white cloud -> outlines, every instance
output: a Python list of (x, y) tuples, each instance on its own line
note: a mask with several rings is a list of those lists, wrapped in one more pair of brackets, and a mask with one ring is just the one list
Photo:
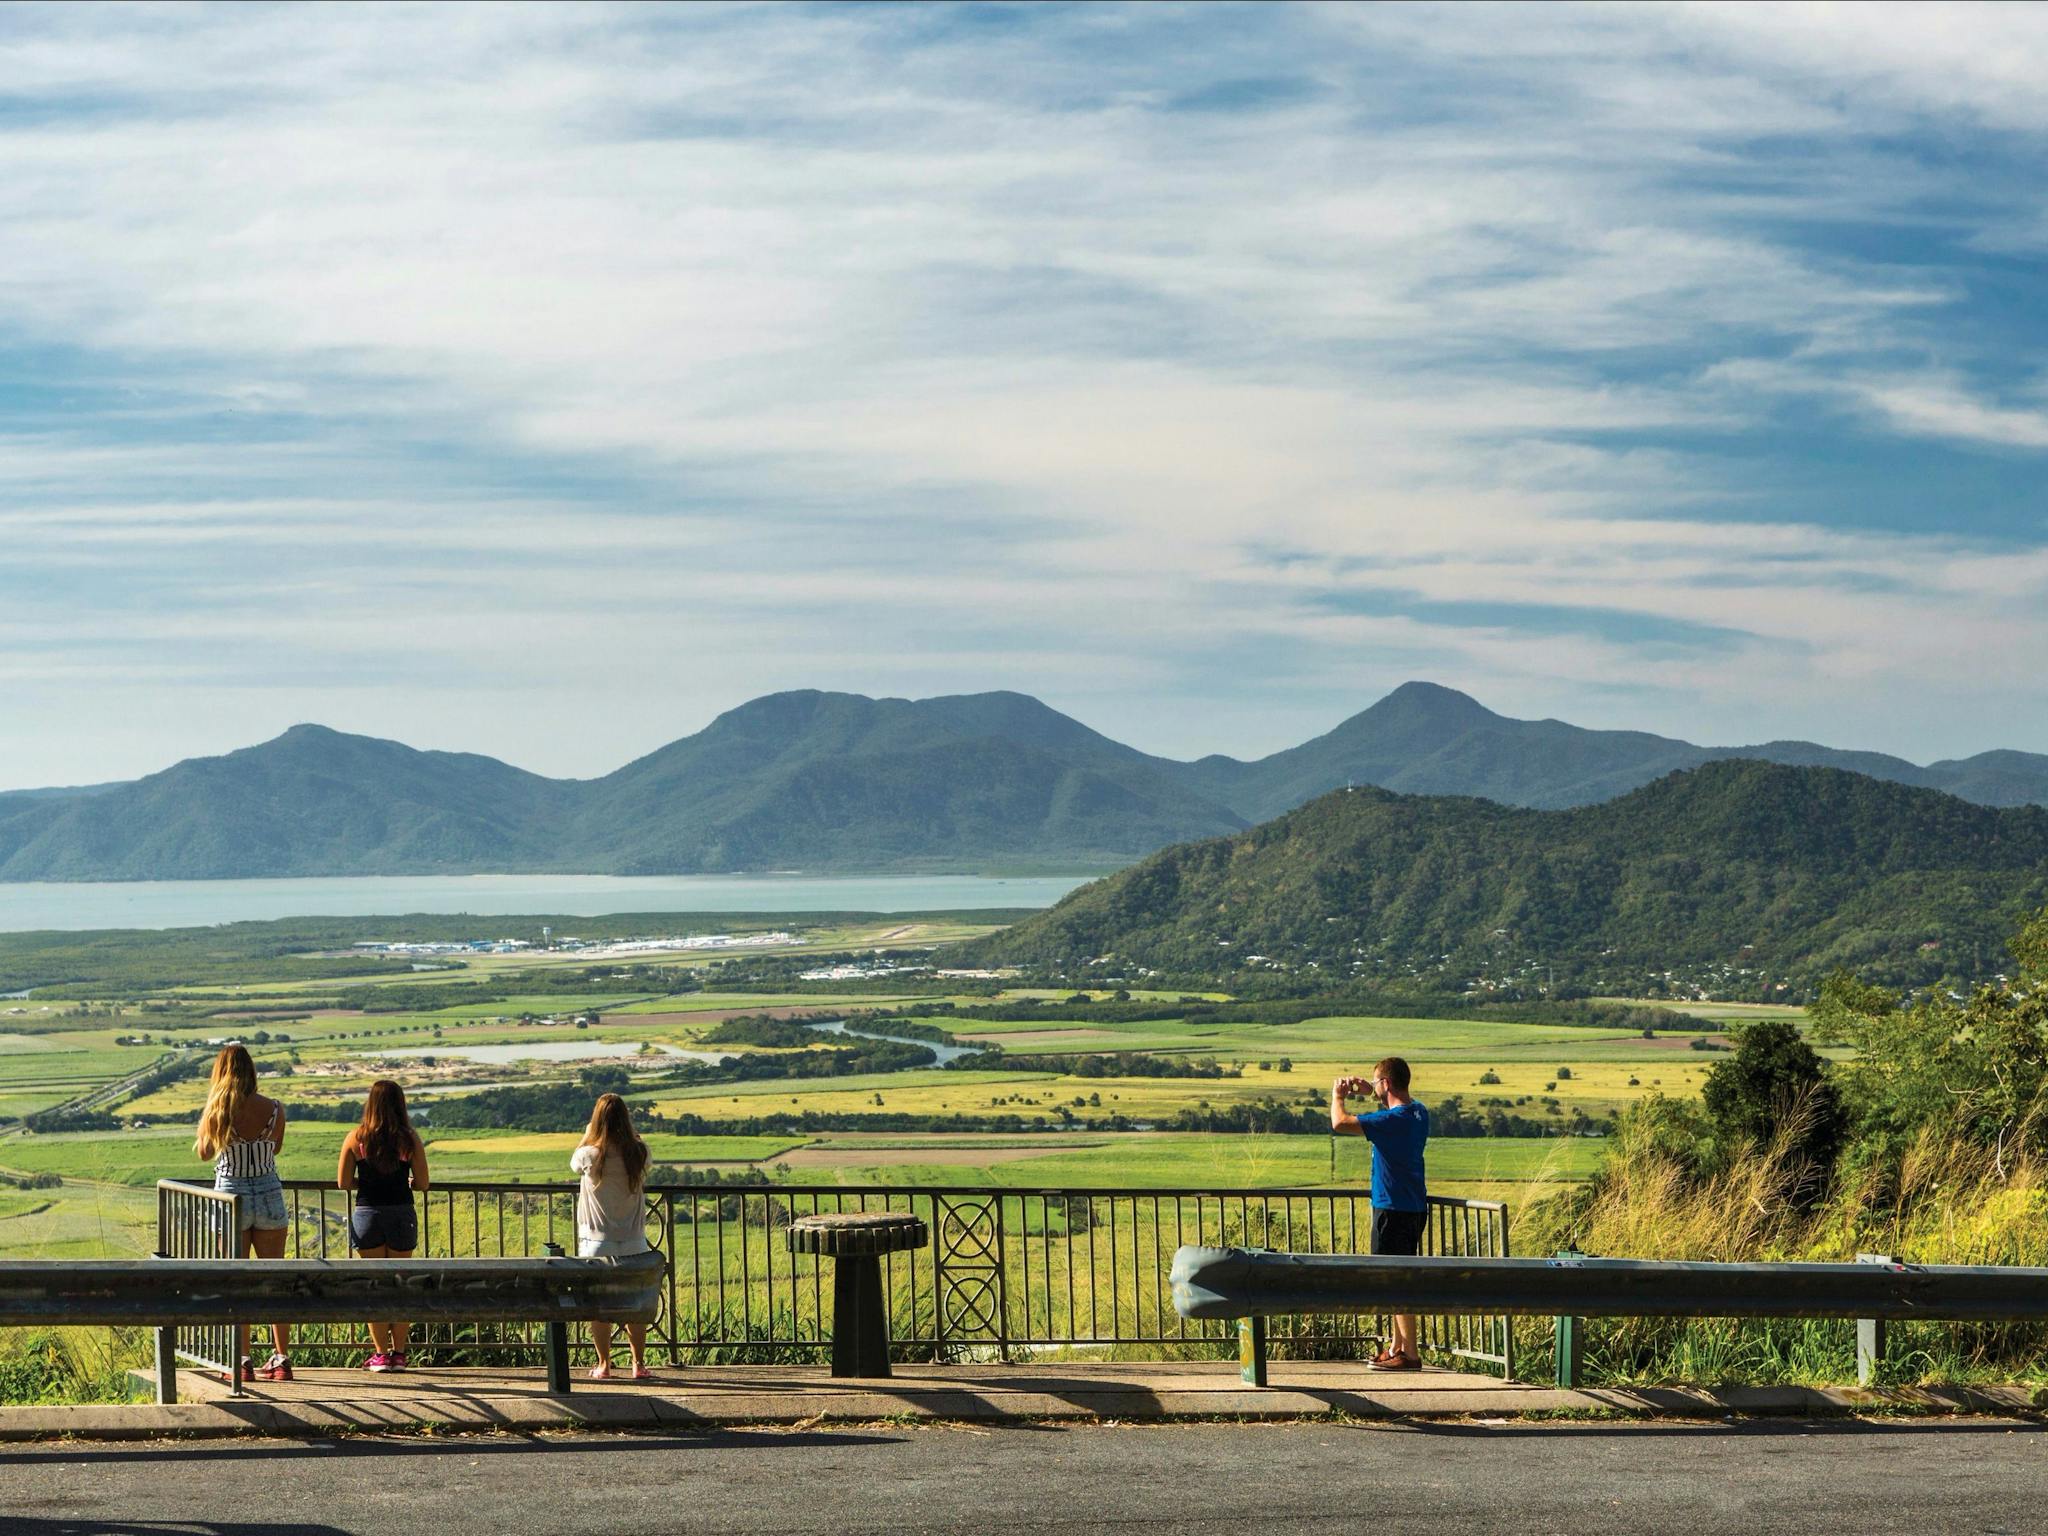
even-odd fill
[[(1443, 603), (1544, 604), (1747, 632), (1781, 699), (1772, 734), (1816, 709), (1903, 747), (1943, 717), (1941, 700), (1905, 721), (1886, 694), (1931, 684), (1968, 644), (2048, 642), (2017, 569), (1932, 508), (1917, 537), (1831, 526), (1810, 507), (1761, 516), (1715, 455), (1798, 397), (1840, 402), (1870, 431), (2024, 451), (2048, 447), (2048, 419), (1979, 385), (1936, 321), (1963, 293), (1950, 272), (1788, 232), (1798, 222), (1949, 228), (1965, 243), (2011, 210), (1936, 203), (1940, 172), (1884, 146), (1923, 125), (2040, 134), (2041, 13), (2010, 8), (1342, 8), (1267, 16), (1103, 10), (1015, 18), (998, 45), (937, 11), (305, 8), (14, 13), (0, 41), (0, 89), (34, 109), (0, 120), (0, 333), (94, 360), (81, 409), (53, 403), (0, 440), (0, 674), (16, 688), (0, 738), (51, 777), (98, 777), (162, 755), (87, 701), (167, 643), (192, 700), (236, 700), (207, 723), (304, 717), (293, 677), (373, 667), (392, 718), (557, 771), (608, 768), (622, 711), (648, 746), (767, 686), (1015, 686), (1094, 704), (1100, 728), (1157, 692), (1225, 701), (1147, 743), (1185, 752), (1279, 744), (1417, 669), (1567, 713), (1627, 676), (1650, 726), (1713, 710), (1739, 720), (1756, 692), (1725, 658), (1440, 618), (1335, 616), (1303, 605), (1310, 579)], [(1173, 112), (1177, 92), (1239, 71), (1294, 76), (1307, 87), (1262, 111)], [(516, 715), (444, 709), (453, 686), (516, 690), (572, 729), (545, 743)], [(1255, 545), (1313, 551), (1321, 566), (1284, 573), (1247, 557)], [(1266, 668), (1251, 700), (1222, 650), (1233, 637)], [(533, 629), (548, 633), (549, 670), (524, 668)], [(67, 675), (73, 703), (25, 689)]]

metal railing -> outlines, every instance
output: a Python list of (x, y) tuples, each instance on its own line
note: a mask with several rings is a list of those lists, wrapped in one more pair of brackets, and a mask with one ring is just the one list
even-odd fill
[[(1370, 1245), (1369, 1190), (1197, 1190), (917, 1188), (777, 1184), (656, 1186), (647, 1192), (647, 1238), (665, 1257), (662, 1313), (648, 1334), (650, 1354), (666, 1363), (822, 1363), (829, 1355), (833, 1313), (829, 1261), (789, 1251), (783, 1231), (799, 1215), (897, 1209), (923, 1217), (933, 1234), (930, 1249), (889, 1256), (884, 1273), (892, 1348), (901, 1360), (1025, 1359), (1054, 1350), (1095, 1347), (1170, 1358), (1227, 1358), (1236, 1351), (1234, 1328), (1181, 1317), (1174, 1309), (1168, 1272), (1176, 1249), (1186, 1244), (1267, 1247), (1305, 1253), (1357, 1254)], [(574, 1186), (439, 1181), (418, 1199), (422, 1256), (531, 1256), (553, 1242), (575, 1251)], [(1500, 1257), (1509, 1253), (1508, 1208), (1500, 1202), (1432, 1198), (1425, 1253)], [(532, 1326), (430, 1323), (415, 1336), (444, 1363), (508, 1363), (538, 1360), (543, 1345)], [(292, 1257), (347, 1257), (349, 1195), (327, 1184), (289, 1181)], [(1423, 1348), (1504, 1374), (1512, 1373), (1512, 1336), (1505, 1316), (1450, 1314), (1424, 1318)], [(1273, 1320), (1270, 1345), (1283, 1358), (1352, 1358), (1384, 1335), (1371, 1318), (1305, 1316)], [(302, 1330), (301, 1347), (361, 1348), (345, 1331)]]
[[(225, 1259), (239, 1257), (240, 1197), (208, 1187), (174, 1180), (158, 1181), (158, 1234), (155, 1253), (164, 1258)], [(205, 1369), (230, 1373), (237, 1363), (234, 1325), (224, 1321), (182, 1326), (175, 1331), (175, 1357)]]

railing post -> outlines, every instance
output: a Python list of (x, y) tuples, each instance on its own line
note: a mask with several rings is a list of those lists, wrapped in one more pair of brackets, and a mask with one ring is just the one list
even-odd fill
[[(545, 1323), (548, 1391), (552, 1394), (567, 1394), (572, 1390), (569, 1361), (568, 1320), (558, 1315), (549, 1317)], [(542, 1244), (548, 1258), (561, 1258), (566, 1256), (563, 1247), (555, 1243), (550, 1242)]]
[[(1559, 1314), (1555, 1320), (1555, 1385), (1564, 1389), (1576, 1389), (1581, 1385), (1583, 1358), (1582, 1318)], [(1558, 1251), (1554, 1263), (1570, 1266), (1587, 1256), (1573, 1247)]]
[[(1858, 1318), (1856, 1322), (1856, 1359), (1857, 1381), (1860, 1387), (1872, 1386), (1881, 1370), (1886, 1349), (1886, 1321), (1878, 1318)], [(1856, 1263), (1888, 1265), (1894, 1261), (1890, 1255), (1858, 1253)]]
[(1268, 1386), (1267, 1319), (1263, 1316), (1248, 1316), (1240, 1319), (1238, 1324), (1239, 1340), (1240, 1373), (1243, 1384), (1262, 1388)]
[[(1500, 1314), (1502, 1380), (1510, 1383), (1515, 1381), (1514, 1316)], [(1503, 1201), (1498, 1210), (1499, 1256), (1506, 1257), (1512, 1255), (1508, 1206)]]
[[(160, 1326), (154, 1330), (156, 1383), (155, 1400), (158, 1404), (174, 1404), (177, 1400), (176, 1370), (177, 1366), (177, 1330), (175, 1326)], [(152, 1254), (153, 1258), (163, 1259), (170, 1256), (161, 1248)], [(160, 1212), (164, 1201), (164, 1192), (159, 1189)], [(160, 1213), (160, 1236), (166, 1223)]]

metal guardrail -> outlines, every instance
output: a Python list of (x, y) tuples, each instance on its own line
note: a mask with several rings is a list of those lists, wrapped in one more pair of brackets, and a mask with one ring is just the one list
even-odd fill
[(262, 1322), (360, 1324), (398, 1319), (453, 1322), (506, 1318), (540, 1322), (548, 1331), (549, 1386), (555, 1392), (569, 1391), (567, 1325), (573, 1318), (646, 1323), (658, 1314), (664, 1265), (657, 1254), (614, 1259), (522, 1258), (419, 1259), (380, 1261), (197, 1259), (0, 1261), (0, 1327), (61, 1324), (157, 1328), (158, 1401), (176, 1401), (174, 1331), (181, 1325), (232, 1326)]
[[(1263, 1246), (1302, 1252), (1352, 1254), (1370, 1245), (1369, 1190), (899, 1188), (775, 1184), (654, 1186), (647, 1193), (647, 1234), (665, 1257), (662, 1313), (649, 1331), (649, 1354), (665, 1363), (825, 1362), (832, 1338), (832, 1282), (814, 1255), (790, 1253), (783, 1230), (800, 1215), (897, 1209), (924, 1218), (933, 1235), (930, 1249), (889, 1256), (883, 1277), (893, 1351), (899, 1360), (1016, 1359), (1063, 1348), (1105, 1346), (1184, 1356), (1227, 1356), (1236, 1349), (1232, 1329), (1183, 1317), (1173, 1308), (1167, 1271), (1182, 1244)], [(437, 1181), (419, 1200), (422, 1256), (531, 1255), (548, 1243), (573, 1244), (575, 1185)], [(1424, 1239), (1426, 1253), (1495, 1256), (1509, 1253), (1508, 1210), (1499, 1202), (1435, 1199)], [(542, 1347), (531, 1328), (509, 1319), (497, 1324), (431, 1324), (415, 1338), (444, 1363), (531, 1361)], [(346, 1257), (349, 1196), (329, 1184), (290, 1180), (290, 1255)], [(1512, 1340), (1506, 1316), (1445, 1315), (1440, 1307), (1423, 1321), (1424, 1349), (1511, 1375)], [(1271, 1344), (1283, 1356), (1352, 1358), (1380, 1336), (1369, 1319), (1304, 1316), (1276, 1320)], [(316, 1330), (303, 1344), (353, 1350), (361, 1346), (347, 1334)]]
[(1332, 1256), (1187, 1246), (1178, 1251), (1171, 1271), (1176, 1310), (1187, 1318), (1212, 1319), (1296, 1313), (1351, 1314), (1450, 1307), (1496, 1312), (1546, 1315), (1822, 1318), (1858, 1317), (1960, 1321), (2048, 1319), (2048, 1268), (1850, 1263), (1715, 1263), (1560, 1256), (1552, 1259)]
[(2048, 1320), (2048, 1267), (1903, 1265), (1881, 1255), (1859, 1255), (1857, 1263), (1720, 1263), (1596, 1258), (1570, 1251), (1551, 1259), (1337, 1256), (1189, 1245), (1178, 1250), (1171, 1269), (1175, 1309), (1185, 1318), (1204, 1320), (1240, 1319), (1246, 1379), (1264, 1385), (1263, 1319), (1271, 1316), (1384, 1314), (1449, 1306), (1512, 1315), (1554, 1315), (1558, 1385), (1580, 1384), (1580, 1317), (1856, 1318), (1858, 1382), (1868, 1386), (1884, 1353), (1883, 1320), (1994, 1322)]
[(0, 1327), (55, 1325), (112, 1326), (169, 1326), (218, 1317), (234, 1323), (356, 1323), (393, 1318), (448, 1321), (507, 1316), (540, 1322), (558, 1318), (650, 1323), (659, 1306), (660, 1262), (656, 1255), (621, 1258), (410, 1259), (375, 1262), (312, 1260), (0, 1260)]

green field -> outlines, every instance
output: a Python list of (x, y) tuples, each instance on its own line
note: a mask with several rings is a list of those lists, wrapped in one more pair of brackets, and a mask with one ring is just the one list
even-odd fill
[[(1694, 1095), (1720, 1053), (1691, 1049), (1685, 1033), (1798, 1011), (1742, 1005), (1686, 1005), (1671, 1034), (1503, 1020), (1335, 1014), (1275, 1022), (1085, 1017), (1058, 988), (950, 995), (938, 984), (836, 994), (828, 988), (697, 989), (694, 980), (720, 953), (671, 954), (613, 979), (576, 954), (469, 956), (444, 970), (322, 977), (290, 972), (334, 962), (331, 954), (252, 959), (246, 981), (214, 974), (194, 985), (8, 1001), (0, 1012), (0, 1119), (82, 1102), (168, 1060), (189, 1064), (194, 1074), (117, 1103), (123, 1120), (158, 1116), (170, 1124), (87, 1134), (0, 1135), (0, 1176), (58, 1175), (57, 1190), (0, 1189), (0, 1252), (130, 1250), (149, 1242), (151, 1188), (159, 1177), (206, 1178), (189, 1140), (204, 1094), (203, 1068), (222, 1038), (248, 1039), (268, 1090), (290, 1105), (352, 1109), (378, 1076), (403, 1081), (430, 1140), (433, 1171), (441, 1181), (565, 1181), (572, 1131), (432, 1131), (436, 1101), (509, 1085), (571, 1082), (586, 1065), (622, 1066), (640, 1084), (628, 1095), (646, 1112), (771, 1128), (800, 1115), (833, 1116), (843, 1127), (793, 1126), (784, 1134), (653, 1136), (657, 1164), (760, 1175), (781, 1184), (1160, 1187), (1204, 1185), (1356, 1185), (1365, 1178), (1363, 1144), (1343, 1143), (1334, 1175), (1326, 1136), (1194, 1134), (1165, 1129), (1181, 1113), (1319, 1112), (1331, 1079), (1396, 1053), (1412, 1062), (1418, 1097), (1560, 1126), (1577, 1110), (1596, 1124), (1649, 1094)], [(1042, 1005), (1021, 1021), (939, 1015), (922, 1021), (1003, 1051), (1001, 1067), (699, 1083), (655, 1082), (725, 1017), (762, 1011), (840, 1013), (949, 999), (958, 1010), (1029, 999)], [(1432, 1147), (1431, 1180), (1443, 1192), (1521, 1200), (1590, 1172), (1603, 1152), (1598, 1138), (1438, 1138)], [(936, 942), (985, 930), (971, 921), (919, 920), (810, 929), (789, 954)], [(289, 1177), (331, 1182), (343, 1124), (302, 1117), (292, 1123), (281, 1164)], [(1220, 1067), (1220, 1076), (1093, 1075), (1049, 1068), (1049, 1060), (1122, 1053)], [(990, 1123), (991, 1136), (848, 1128), (881, 1115)], [(333, 1006), (340, 989), (358, 1001), (387, 995), (402, 1008), (364, 1013)], [(109, 977), (136, 973), (117, 939), (107, 939)], [(476, 998), (496, 978), (518, 978), (507, 996)], [(1138, 992), (1133, 1001), (1171, 1001), (1180, 995)], [(636, 984), (659, 975), (686, 991)]]

